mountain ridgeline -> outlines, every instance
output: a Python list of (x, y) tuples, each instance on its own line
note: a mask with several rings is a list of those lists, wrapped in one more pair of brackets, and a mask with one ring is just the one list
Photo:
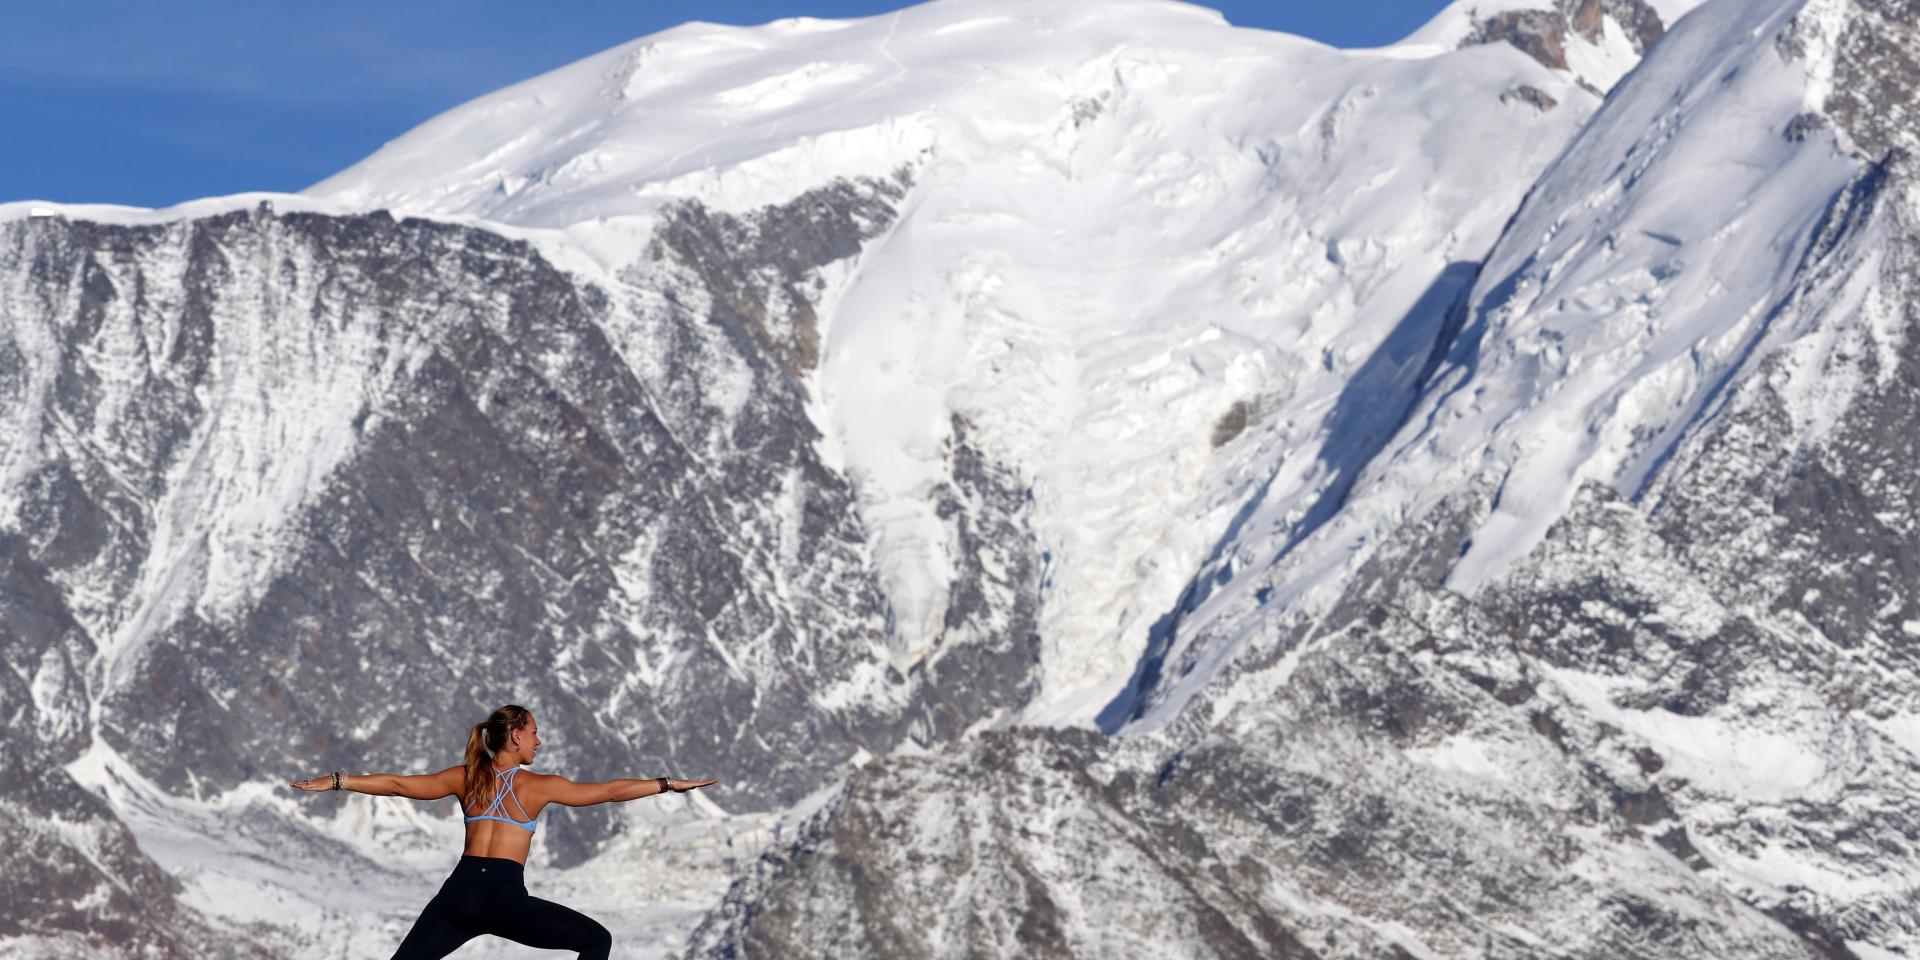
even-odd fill
[[(1178, 4), (952, 0), (864, 20), (677, 27), (449, 112), (303, 197), (241, 197), (159, 212), (20, 204), (0, 209), (0, 695), (22, 744), (0, 760), (0, 952), (21, 956), (382, 956), (378, 931), (419, 909), (393, 898), (453, 858), (454, 814), (285, 793), (289, 775), (445, 768), (488, 708), (517, 701), (541, 717), (544, 766), (580, 779), (675, 774), (722, 780), (678, 817), (779, 827), (728, 834), (698, 903), (670, 890), (609, 919), (620, 956), (1886, 957), (1920, 948), (1920, 161), (1920, 6), (1888, 0), (1628, 0), (1459, 4), (1385, 52), (1331, 50)], [(569, 810), (536, 841), (532, 874), (614, 876), (631, 846), (669, 843), (622, 805)], [(299, 872), (322, 860), (352, 884), (316, 892)]]

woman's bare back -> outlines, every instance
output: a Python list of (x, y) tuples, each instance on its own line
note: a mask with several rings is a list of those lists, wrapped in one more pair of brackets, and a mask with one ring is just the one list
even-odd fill
[(536, 831), (517, 825), (522, 822), (538, 826), (541, 813), (550, 800), (544, 781), (551, 779), (546, 775), (523, 770), (497, 777), (492, 788), (469, 808), (463, 811), (463, 816), (474, 816), (486, 811), (516, 821), (512, 824), (490, 819), (467, 819), (463, 855), (510, 859), (525, 864)]

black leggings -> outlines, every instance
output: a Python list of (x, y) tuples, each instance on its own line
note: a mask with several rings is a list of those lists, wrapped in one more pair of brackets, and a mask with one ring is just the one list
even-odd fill
[(456, 867), (423, 911), (391, 960), (440, 960), (476, 936), (491, 934), (535, 948), (577, 951), (581, 960), (608, 960), (612, 942), (610, 933), (599, 923), (568, 907), (529, 896), (524, 885), (524, 865), (510, 859), (462, 855)]

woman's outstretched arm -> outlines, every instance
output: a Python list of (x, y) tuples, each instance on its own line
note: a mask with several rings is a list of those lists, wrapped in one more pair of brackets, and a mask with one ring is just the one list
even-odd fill
[[(339, 789), (379, 796), (398, 796), (419, 800), (434, 800), (456, 795), (462, 783), (463, 767), (456, 765), (436, 773), (415, 775), (376, 774), (349, 775), (344, 773), (339, 774)], [(293, 787), (310, 791), (326, 791), (334, 788), (333, 774), (306, 780), (289, 781)]]
[(550, 802), (576, 807), (589, 806), (607, 802), (626, 801), (660, 794), (668, 791), (685, 792), (717, 783), (714, 779), (692, 780), (663, 778), (643, 779), (618, 779), (609, 781), (578, 783), (558, 775), (543, 775), (539, 781), (540, 789)]

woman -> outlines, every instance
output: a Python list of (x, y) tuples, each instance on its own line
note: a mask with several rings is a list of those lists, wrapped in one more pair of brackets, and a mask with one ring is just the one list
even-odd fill
[(492, 934), (535, 948), (575, 950), (582, 960), (607, 960), (612, 938), (603, 925), (568, 907), (527, 895), (522, 872), (542, 810), (550, 803), (578, 807), (655, 795), (667, 791), (684, 792), (713, 784), (716, 780), (627, 779), (579, 784), (562, 777), (518, 770), (532, 762), (541, 742), (533, 715), (520, 705), (501, 706), (471, 730), (464, 763), (433, 774), (405, 776), (384, 774), (350, 776), (338, 773), (290, 784), (307, 791), (342, 790), (429, 801), (459, 795), (465, 816), (465, 849), (458, 863), (394, 954), (392, 960), (440, 960), (477, 935)]

